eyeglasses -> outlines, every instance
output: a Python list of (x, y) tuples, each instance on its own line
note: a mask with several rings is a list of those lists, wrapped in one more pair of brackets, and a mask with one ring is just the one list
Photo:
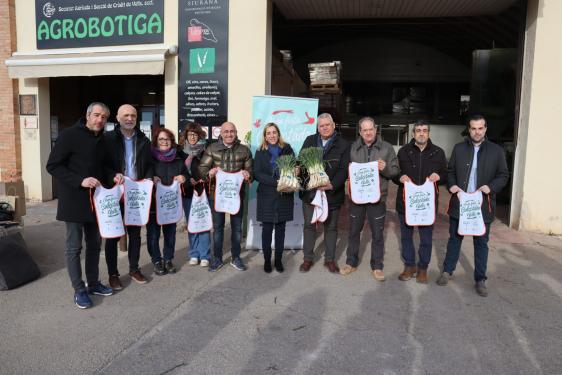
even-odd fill
[(158, 138), (158, 141), (161, 142), (171, 142), (171, 139), (165, 138)]
[(189, 137), (193, 137), (194, 138), (198, 137), (198, 134), (196, 133), (187, 133), (188, 138)]

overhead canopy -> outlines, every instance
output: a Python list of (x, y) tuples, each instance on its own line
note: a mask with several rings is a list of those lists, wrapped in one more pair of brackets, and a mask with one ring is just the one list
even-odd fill
[(344, 1), (324, 0), (274, 0), (275, 5), (287, 19), (294, 20), (358, 19), (426, 17), (461, 17), (498, 14), (516, 3), (516, 0), (399, 0), (392, 1), (386, 0), (348, 0)]
[(10, 78), (32, 78), (76, 76), (123, 75), (158, 75), (164, 73), (164, 66), (167, 48), (158, 48), (160, 49), (78, 53), (44, 53), (38, 52), (26, 54), (17, 52), (10, 58), (5, 61)]

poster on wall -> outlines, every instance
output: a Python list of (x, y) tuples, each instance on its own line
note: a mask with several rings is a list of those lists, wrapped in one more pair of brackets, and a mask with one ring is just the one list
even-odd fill
[(36, 34), (37, 49), (46, 49), (107, 46), (137, 44), (163, 43), (164, 25), (164, 2), (159, 0), (121, 1), (117, 0), (59, 0), (53, 1), (35, 0)]
[[(284, 140), (291, 145), (296, 155), (299, 153), (305, 139), (309, 135), (316, 133), (316, 128), (318, 108), (318, 99), (269, 96), (254, 96), (251, 137), (251, 149), (253, 156), (262, 141), (264, 126), (272, 121), (279, 126), (281, 134)], [(248, 206), (248, 226), (246, 248), (251, 249), (261, 249), (261, 224), (257, 220), (256, 214), (257, 210), (257, 183), (251, 184)], [(286, 224), (285, 249), (302, 249), (304, 220), (302, 213), (302, 205), (297, 193), (295, 193), (294, 206), (294, 220)]]
[(227, 120), (228, 64), (228, 52), (229, 0), (199, 1), (179, 0), (179, 43), (178, 62), (179, 66), (178, 125), (180, 132), (188, 122), (198, 122), (206, 129), (208, 136), (213, 134), (213, 127), (217, 127)]

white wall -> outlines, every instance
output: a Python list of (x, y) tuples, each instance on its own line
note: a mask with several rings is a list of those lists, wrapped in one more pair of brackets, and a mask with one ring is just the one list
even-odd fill
[(517, 143), (512, 198), (511, 225), (521, 229), (546, 233), (562, 234), (562, 202), (559, 198), (559, 192), (562, 185), (560, 138), (557, 127), (560, 117), (560, 90), (562, 86), (562, 49), (558, 38), (562, 33), (562, 0), (529, 0), (526, 29), (519, 129)]
[(270, 0), (230, 0), (229, 25), (229, 64), (228, 73), (229, 77), (228, 96), (228, 119), (236, 124), (239, 137), (243, 139), (245, 134), (251, 130), (252, 110), (252, 96), (269, 94), (271, 86), (271, 17), (272, 5)]

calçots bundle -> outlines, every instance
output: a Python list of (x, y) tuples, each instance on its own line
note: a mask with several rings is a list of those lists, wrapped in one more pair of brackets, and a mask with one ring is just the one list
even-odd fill
[(278, 158), (276, 162), (280, 173), (280, 177), (277, 186), (277, 191), (285, 193), (295, 192), (299, 190), (300, 186), (298, 179), (295, 175), (295, 169), (297, 165), (297, 161), (294, 155), (283, 155)]
[(308, 171), (309, 176), (309, 180), (307, 185), (307, 189), (309, 190), (324, 186), (330, 183), (329, 178), (324, 169), (323, 152), (322, 148), (318, 147), (311, 147), (302, 150), (299, 157), (300, 164)]

